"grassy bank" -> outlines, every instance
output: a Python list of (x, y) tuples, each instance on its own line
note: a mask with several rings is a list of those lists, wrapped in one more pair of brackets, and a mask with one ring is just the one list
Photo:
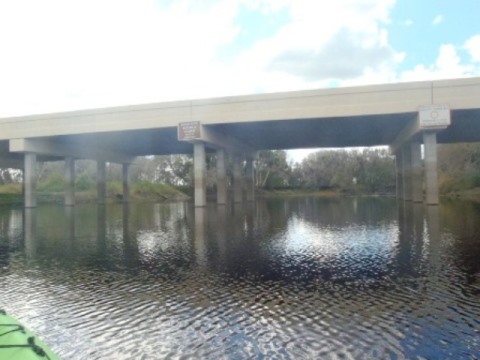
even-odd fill
[[(136, 182), (131, 184), (131, 201), (150, 202), (184, 201), (189, 199), (188, 195), (168, 185), (155, 183), (143, 182)], [(39, 203), (63, 203), (64, 197), (63, 182), (48, 182), (38, 184), (37, 191), (37, 199)], [(23, 203), (22, 188), (22, 184), (5, 184), (0, 186), (0, 204), (19, 204)], [(83, 186), (76, 184), (75, 198), (77, 203), (97, 202), (97, 191), (95, 185)], [(117, 181), (107, 182), (107, 202), (121, 202), (123, 199), (123, 186), (121, 182)]]
[(339, 190), (331, 189), (320, 190), (298, 189), (290, 189), (286, 190), (260, 190), (256, 193), (263, 197), (288, 196), (313, 196), (324, 197), (347, 196), (392, 196), (396, 194), (392, 193), (379, 193), (357, 192), (348, 192)]
[(295, 189), (290, 189), (288, 190), (258, 190), (257, 195), (264, 197), (289, 196), (293, 197), (298, 196), (309, 196), (330, 197), (339, 196), (343, 194), (332, 190), (323, 190), (319, 191), (317, 190)]
[(480, 187), (476, 187), (471, 189), (459, 191), (454, 191), (447, 194), (448, 198), (454, 198), (471, 201), (480, 202)]

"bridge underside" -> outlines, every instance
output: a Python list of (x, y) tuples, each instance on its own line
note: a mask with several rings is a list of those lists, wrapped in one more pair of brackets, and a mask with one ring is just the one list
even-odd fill
[[(361, 147), (391, 145), (402, 130), (410, 123), (416, 120), (417, 112), (397, 114), (290, 120), (276, 120), (242, 123), (215, 124), (207, 126), (216, 132), (237, 140), (255, 150), (263, 150), (309, 148), (324, 148)], [(193, 144), (177, 140), (177, 127), (149, 129), (42, 137), (46, 141), (75, 148), (80, 147), (93, 149), (98, 148), (133, 156), (179, 154), (192, 154)], [(437, 134), (437, 143), (480, 142), (480, 109), (451, 110), (451, 125)], [(0, 141), (0, 152), (3, 165), (7, 165), (7, 160), (13, 164), (17, 161), (23, 162), (23, 154), (8, 151), (8, 141)], [(39, 160), (44, 161), (62, 159), (62, 156), (42, 155)], [(415, 139), (420, 139), (421, 134), (417, 134)]]
[[(480, 78), (379, 85), (352, 88), (316, 90), (151, 104), (0, 119), (0, 167), (12, 167), (23, 168), (26, 185), (26, 206), (35, 206), (35, 165), (37, 161), (65, 159), (66, 203), (73, 204), (74, 159), (92, 159), (98, 162), (97, 174), (100, 199), (105, 193), (105, 162), (123, 163), (125, 200), (128, 198), (128, 168), (136, 156), (176, 154), (194, 154), (195, 205), (205, 206), (205, 152), (214, 150), (217, 155), (217, 197), (222, 203), (226, 200), (225, 155), (229, 152), (234, 159), (233, 177), (235, 202), (241, 198), (242, 189), (248, 188), (247, 198), (253, 199), (253, 160), (255, 151), (281, 149), (363, 147), (389, 145), (397, 159), (397, 197), (418, 202), (422, 194), (422, 181), (418, 181), (423, 170), (427, 203), (438, 203), (438, 189), (436, 175), (436, 143), (480, 142)], [(178, 129), (194, 129), (193, 133), (179, 142), (177, 135)], [(424, 144), (424, 159), (421, 158), (420, 144)]]

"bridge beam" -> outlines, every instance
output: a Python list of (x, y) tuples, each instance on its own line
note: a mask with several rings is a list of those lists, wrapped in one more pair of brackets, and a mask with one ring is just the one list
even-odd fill
[(91, 159), (100, 160), (117, 163), (132, 163), (135, 158), (120, 153), (99, 148), (87, 147), (55, 142), (47, 139), (34, 138), (30, 139), (13, 139), (9, 141), (9, 149), (11, 152), (28, 153), (34, 153), (38, 155), (42, 155), (64, 157), (71, 157), (79, 159)]

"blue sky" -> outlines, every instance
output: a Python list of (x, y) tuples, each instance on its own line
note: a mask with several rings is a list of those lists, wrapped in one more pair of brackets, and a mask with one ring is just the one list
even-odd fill
[(0, 0), (0, 117), (184, 99), (409, 81), (480, 76), (480, 0), (338, 0), (332, 1), (302, 0), (63, 0)]

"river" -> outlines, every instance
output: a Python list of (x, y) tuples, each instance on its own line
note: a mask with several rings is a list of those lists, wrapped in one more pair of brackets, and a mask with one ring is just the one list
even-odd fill
[(34, 331), (63, 359), (372, 359), (480, 359), (480, 204), (445, 200), (439, 207), (399, 203), (393, 198), (325, 198), (299, 197), (265, 199), (251, 203), (223, 206), (210, 205), (205, 209), (196, 209), (189, 203), (84, 205), (67, 208), (56, 205), (43, 205), (31, 210), (7, 207), (0, 207), (0, 306)]

